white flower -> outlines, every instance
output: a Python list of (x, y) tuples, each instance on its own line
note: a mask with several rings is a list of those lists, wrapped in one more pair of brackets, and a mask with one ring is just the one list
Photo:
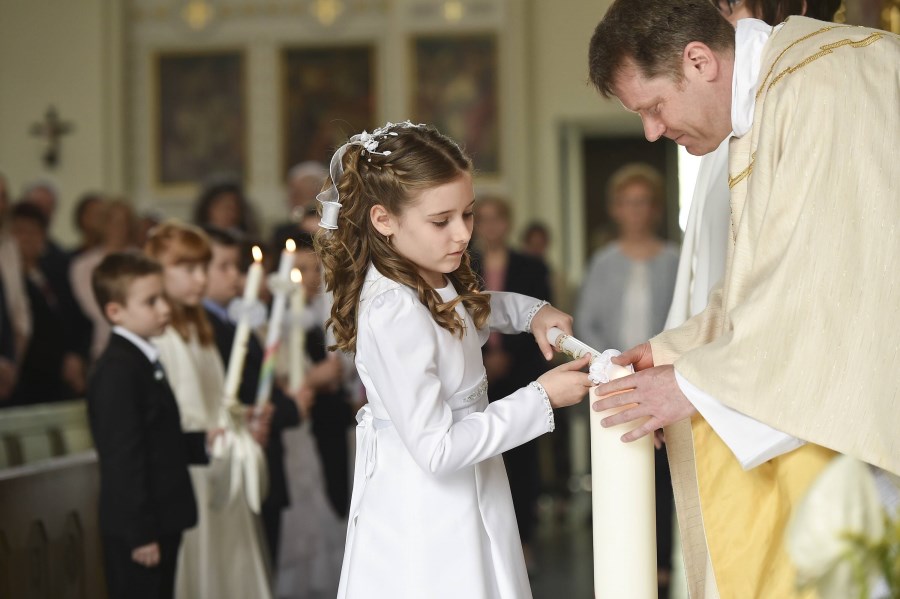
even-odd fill
[(876, 543), (884, 537), (884, 511), (874, 479), (868, 466), (852, 457), (843, 455), (834, 459), (818, 477), (794, 512), (786, 533), (787, 550), (797, 569), (798, 583), (803, 586), (814, 583), (821, 599), (845, 599), (858, 593), (854, 580), (852, 562), (846, 558), (853, 547), (852, 542), (845, 537), (849, 534), (859, 535)]

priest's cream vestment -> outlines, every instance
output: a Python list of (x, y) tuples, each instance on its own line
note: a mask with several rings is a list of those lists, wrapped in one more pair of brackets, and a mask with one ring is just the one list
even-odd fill
[[(745, 472), (723, 441), (701, 416), (672, 426), (666, 432), (691, 594), (695, 599), (717, 585), (720, 597), (795, 597), (794, 575), (781, 541), (791, 509), (835, 452), (847, 454), (892, 472), (900, 474), (900, 406), (896, 370), (900, 357), (900, 154), (900, 37), (886, 32), (792, 17), (772, 34), (763, 50), (751, 130), (730, 144), (731, 234), (725, 278), (703, 313), (651, 340), (655, 365), (674, 363), (679, 375), (726, 406), (807, 443)], [(710, 562), (716, 585), (704, 580)]]

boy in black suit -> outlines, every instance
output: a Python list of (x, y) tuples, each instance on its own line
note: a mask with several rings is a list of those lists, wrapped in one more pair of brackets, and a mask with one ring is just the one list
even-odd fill
[(173, 597), (176, 561), (183, 531), (197, 524), (197, 509), (187, 464), (208, 463), (207, 449), (220, 431), (182, 433), (178, 407), (158, 359), (158, 350), (147, 340), (162, 333), (168, 323), (170, 310), (163, 294), (162, 266), (139, 253), (117, 253), (107, 256), (92, 274), (92, 288), (105, 316), (114, 325), (108, 346), (100, 357), (88, 385), (87, 397), (89, 420), (99, 458), (101, 486), (99, 504), (99, 521), (103, 539), (108, 590), (110, 598), (168, 598)]

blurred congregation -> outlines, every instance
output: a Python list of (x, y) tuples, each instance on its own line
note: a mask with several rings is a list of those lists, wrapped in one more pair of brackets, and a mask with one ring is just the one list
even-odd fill
[[(280, 344), (265, 424), (252, 435), (264, 457), (269, 489), (258, 514), (229, 515), (227, 543), (247, 548), (244, 579), (259, 575), (262, 596), (308, 599), (334, 596), (337, 589), (353, 476), (355, 415), (367, 400), (351, 357), (331, 351), (326, 323), (331, 311), (314, 246), (321, 212), (316, 197), (329, 179), (328, 159), (347, 136), (392, 119), (431, 123), (458, 141), (475, 162), (475, 226), (469, 252), (484, 291), (511, 291), (543, 299), (575, 317), (575, 335), (595, 349), (630, 348), (664, 330), (675, 290), (681, 239), (699, 163), (668, 140), (650, 145), (637, 118), (613, 101), (600, 101), (585, 83), (587, 41), (610, 2), (515, 0), (283, 0), (265, 3), (252, 0), (91, 0), (77, 7), (50, 0), (0, 0), (0, 546), (0, 598), (10, 589), (28, 589), (29, 597), (105, 597), (97, 513), (98, 474), (84, 398), (94, 369), (110, 342), (113, 328), (95, 296), (91, 276), (107, 255), (141, 252), (167, 269), (197, 264), (198, 302), (169, 297), (174, 351), (160, 356), (182, 411), (181, 394), (206, 393), (221, 402), (221, 392), (255, 247), (261, 249), (265, 273), (275, 273), (286, 244), (294, 248), (291, 267), (302, 272), (303, 322), (284, 319), (282, 338), (295, 326), (303, 330), (304, 383), (293, 388), (287, 343)], [(591, 597), (588, 407), (557, 412), (555, 432), (504, 453), (520, 535), (535, 596)], [(503, 398), (550, 368), (530, 336), (493, 334), (482, 349), (491, 400)], [(661, 598), (675, 585), (672, 485), (663, 448), (656, 459), (657, 561)], [(237, 400), (252, 408), (263, 372), (273, 288), (264, 283), (258, 290), (263, 313), (255, 317)], [(883, 16), (865, 2), (849, 3), (839, 14), (850, 23)], [(40, 29), (48, 43), (35, 49), (30, 37)], [(725, 263), (724, 240), (714, 258)], [(18, 59), (27, 48), (34, 60)]]

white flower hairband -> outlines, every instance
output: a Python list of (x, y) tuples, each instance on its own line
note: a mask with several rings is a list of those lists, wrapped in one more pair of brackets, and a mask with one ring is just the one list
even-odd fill
[[(389, 122), (369, 133), (365, 130), (361, 133), (354, 135), (333, 154), (329, 169), (332, 182), (332, 186), (315, 196), (317, 200), (322, 206), (322, 214), (319, 226), (329, 230), (336, 230), (338, 216), (341, 205), (337, 184), (343, 174), (343, 157), (348, 148), (353, 145), (362, 145), (364, 153), (387, 156), (392, 153), (388, 150), (378, 151), (379, 144), (388, 136), (399, 136), (393, 129), (397, 127), (408, 128), (415, 128), (424, 127), (424, 124), (415, 124), (408, 120), (397, 124)], [(367, 159), (371, 163), (371, 156)]]

